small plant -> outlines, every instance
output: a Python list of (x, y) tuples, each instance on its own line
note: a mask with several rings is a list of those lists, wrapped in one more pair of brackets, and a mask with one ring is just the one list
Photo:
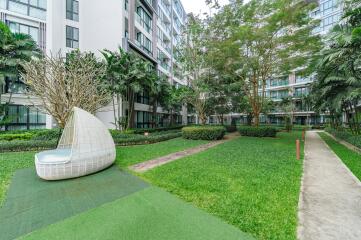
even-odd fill
[(187, 139), (198, 140), (218, 140), (223, 139), (224, 136), (226, 131), (225, 127), (221, 126), (192, 126), (190, 127), (184, 127), (182, 130), (182, 134), (183, 138)]
[(257, 127), (243, 126), (239, 128), (239, 131), (242, 136), (259, 137), (276, 137), (277, 131), (277, 129), (272, 127)]

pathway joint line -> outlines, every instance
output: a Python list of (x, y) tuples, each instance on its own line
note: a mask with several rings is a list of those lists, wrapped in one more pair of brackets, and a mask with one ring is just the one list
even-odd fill
[(210, 142), (202, 145), (174, 153), (144, 162), (130, 166), (129, 169), (136, 172), (141, 173), (162, 165), (166, 164), (185, 157), (199, 153), (214, 147), (228, 141), (236, 138), (239, 137), (239, 133), (234, 133), (227, 135), (224, 139)]
[(309, 131), (306, 135), (304, 170), (302, 181), (299, 206), (299, 224), (297, 234), (299, 240), (334, 240), (341, 239), (356, 240), (361, 239), (361, 230), (359, 226), (361, 226), (361, 185), (359, 181), (355, 181), (355, 177), (339, 158), (320, 137), (317, 132)]

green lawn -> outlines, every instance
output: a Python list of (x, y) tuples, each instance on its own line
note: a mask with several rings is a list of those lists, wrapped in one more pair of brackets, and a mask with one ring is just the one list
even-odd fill
[[(119, 166), (123, 167), (148, 160), (182, 150), (206, 143), (206, 141), (201, 141), (187, 140), (180, 138), (174, 139), (158, 143), (146, 145), (141, 145), (125, 147), (117, 147), (117, 157), (116, 162)], [(34, 152), (13, 152), (9, 153), (0, 153), (0, 207), (4, 199), (6, 190), (9, 184), (11, 177), (16, 170), (29, 167), (34, 166)]]
[(302, 161), (297, 161), (295, 155), (295, 138), (301, 138), (301, 131), (292, 133), (279, 133), (277, 139), (265, 138), (255, 138), (243, 137), (230, 141), (206, 151), (186, 158), (181, 161), (176, 161), (146, 172), (143, 177), (152, 183), (161, 187), (189, 202), (221, 218), (242, 230), (252, 234), (259, 239), (282, 239), (287, 240), (296, 239), (297, 214), (302, 166)]
[(188, 140), (181, 138), (177, 138), (158, 143), (146, 145), (138, 145), (126, 147), (121, 147), (117, 148), (117, 164), (122, 167), (130, 166), (131, 165), (149, 160), (183, 150), (207, 143), (207, 141), (195, 140)]
[(336, 154), (345, 164), (358, 179), (361, 180), (361, 154), (358, 153), (349, 149), (343, 145), (339, 143), (325, 133), (318, 133), (321, 137)]

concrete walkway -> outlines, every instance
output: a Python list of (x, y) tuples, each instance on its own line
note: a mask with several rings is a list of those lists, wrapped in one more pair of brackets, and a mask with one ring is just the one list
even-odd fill
[(307, 132), (306, 136), (305, 153), (304, 172), (299, 207), (299, 216), (298, 239), (303, 240), (357, 240), (361, 239), (361, 183), (349, 170), (342, 162), (328, 147), (319, 136), (317, 132)]
[(161, 157), (151, 160), (134, 165), (129, 167), (129, 169), (133, 170), (133, 171), (141, 173), (151, 169), (168, 163), (179, 159), (188, 156), (201, 152), (216, 146), (225, 142), (226, 141), (233, 139), (239, 136), (239, 134), (237, 133), (233, 133), (226, 135), (224, 139), (223, 140), (213, 141), (209, 142), (209, 143), (192, 148), (182, 151), (174, 153)]

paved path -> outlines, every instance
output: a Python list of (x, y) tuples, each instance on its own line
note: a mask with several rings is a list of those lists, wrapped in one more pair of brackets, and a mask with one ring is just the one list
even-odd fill
[(182, 151), (174, 153), (161, 157), (151, 160), (128, 167), (132, 170), (136, 172), (144, 172), (151, 169), (168, 163), (179, 159), (188, 156), (201, 152), (216, 146), (225, 142), (226, 141), (233, 139), (239, 136), (239, 134), (237, 133), (231, 133), (233, 134), (226, 135), (224, 139), (223, 140), (213, 141), (209, 143), (192, 148)]
[(342, 162), (328, 147), (322, 140), (316, 132), (307, 132), (306, 139), (305, 152), (304, 173), (299, 206), (299, 219), (298, 238), (301, 240), (361, 240), (361, 184)]

